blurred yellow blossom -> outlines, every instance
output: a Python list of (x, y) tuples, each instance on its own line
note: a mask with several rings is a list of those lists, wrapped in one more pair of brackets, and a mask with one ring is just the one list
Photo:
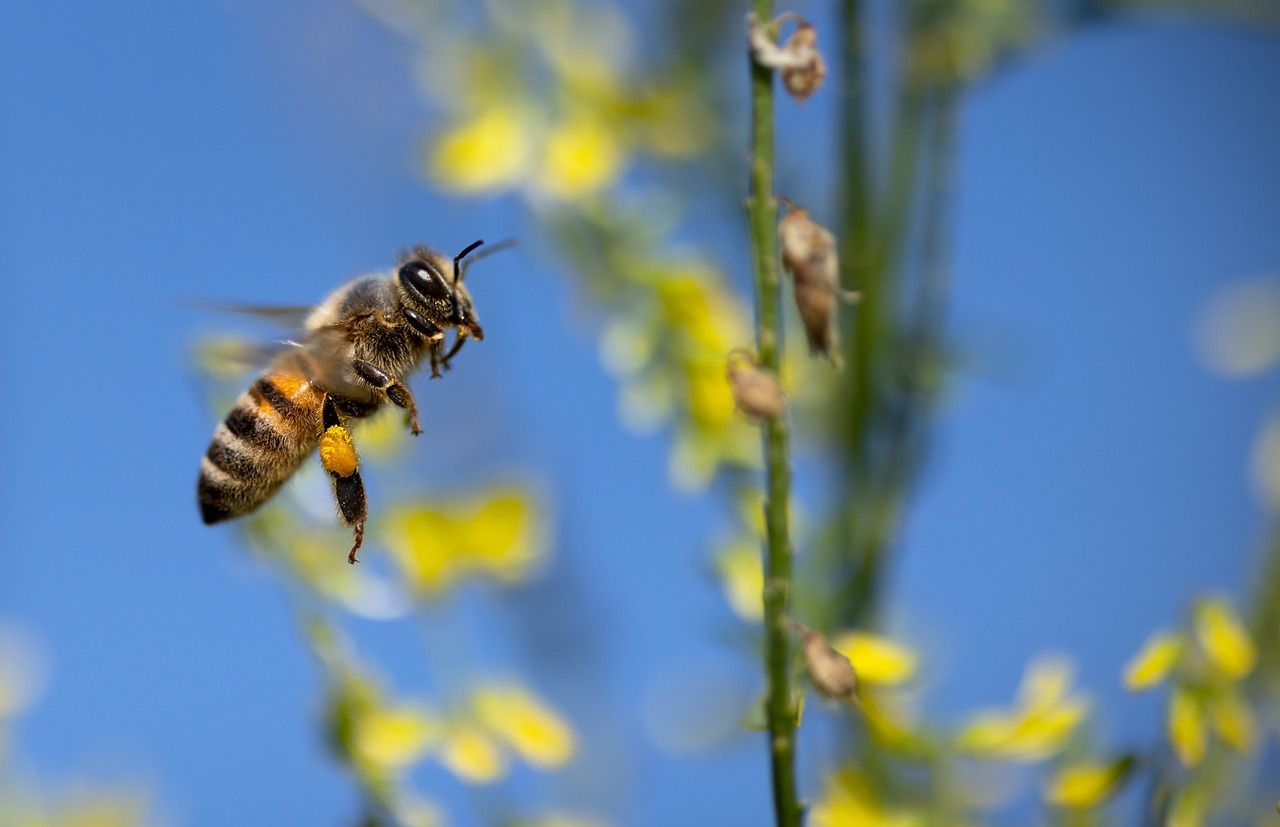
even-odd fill
[(922, 827), (926, 822), (925, 813), (887, 805), (877, 795), (875, 786), (857, 770), (846, 768), (827, 778), (820, 796), (813, 806), (810, 815), (812, 827)]
[(1044, 791), (1046, 800), (1058, 807), (1080, 809), (1095, 807), (1109, 798), (1134, 769), (1135, 761), (1130, 755), (1111, 761), (1098, 761), (1074, 764), (1061, 768), (1052, 775)]
[(455, 190), (470, 192), (496, 191), (516, 186), (529, 171), (534, 151), (534, 126), (519, 104), (504, 100), (495, 100), (483, 109), (449, 128), (437, 137), (429, 149), (428, 165), (433, 178), (443, 186)]
[(417, 762), (440, 737), (440, 723), (425, 710), (415, 707), (386, 707), (374, 706), (359, 713), (352, 722), (352, 749), (356, 758), (378, 768), (396, 770)]
[(848, 658), (861, 682), (871, 685), (898, 685), (911, 680), (915, 675), (917, 668), (917, 655), (909, 649), (886, 638), (866, 632), (854, 631), (841, 634), (832, 638), (831, 647)]
[(763, 603), (762, 599), (764, 580), (760, 546), (757, 541), (737, 540), (726, 546), (716, 557), (716, 565), (727, 600), (734, 613), (744, 620), (757, 623), (763, 616)]
[(903, 750), (909, 751), (919, 745), (919, 740), (912, 724), (897, 698), (883, 696), (874, 692), (859, 689), (859, 702), (862, 712), (871, 731), (881, 743)]
[(1194, 617), (1194, 625), (1198, 642), (1209, 661), (1229, 680), (1238, 680), (1251, 672), (1256, 662), (1256, 652), (1251, 639), (1243, 624), (1232, 608), (1222, 600), (1210, 599), (1197, 606)]
[(959, 734), (957, 742), (961, 748), (976, 754), (1015, 760), (1034, 761), (1054, 755), (1062, 749), (1088, 713), (1090, 703), (1082, 697), (1070, 695), (1072, 669), (1064, 658), (1041, 658), (1029, 666), (1020, 688), (1017, 706), (1011, 710), (986, 710), (975, 715)]
[(1209, 803), (1206, 799), (1202, 788), (1194, 786), (1185, 786), (1175, 792), (1163, 827), (1203, 827), (1206, 823), (1206, 817)]
[(1193, 767), (1199, 764), (1203, 758), (1206, 750), (1206, 738), (1204, 712), (1201, 702), (1189, 689), (1180, 686), (1174, 688), (1170, 698), (1168, 713), (1168, 734), (1170, 742), (1179, 759), (1184, 766)]
[(471, 700), (477, 719), (495, 735), (508, 744), (529, 763), (541, 767), (558, 767), (570, 760), (575, 750), (575, 736), (567, 723), (554, 711), (526, 690), (513, 685), (479, 687), (473, 694)]
[(1127, 689), (1135, 691), (1150, 688), (1164, 681), (1177, 663), (1183, 649), (1183, 637), (1177, 633), (1163, 632), (1154, 635), (1145, 643), (1143, 647), (1126, 665), (1124, 675), (1124, 684)]
[(436, 505), (414, 505), (392, 509), (383, 523), (382, 532), (386, 543), (409, 585), (417, 592), (434, 593), (470, 575), (485, 575), (506, 583), (519, 583), (542, 557), (544, 544), (542, 522), (537, 507), (526, 491), (513, 488), (501, 488)]
[(1256, 723), (1251, 709), (1239, 692), (1233, 689), (1222, 689), (1209, 699), (1209, 712), (1215, 730), (1224, 743), (1239, 752), (1246, 752), (1252, 748), (1255, 738)]
[(461, 780), (475, 784), (488, 784), (504, 776), (508, 770), (506, 758), (496, 741), (485, 730), (474, 724), (464, 722), (454, 726), (445, 737), (441, 749), (441, 759), (446, 767)]
[(619, 137), (598, 118), (577, 116), (552, 127), (546, 137), (538, 172), (538, 188), (556, 198), (570, 200), (589, 196), (609, 184), (619, 175), (624, 157)]

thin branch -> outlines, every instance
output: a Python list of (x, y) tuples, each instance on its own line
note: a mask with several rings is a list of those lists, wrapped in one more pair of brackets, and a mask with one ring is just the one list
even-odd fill
[[(773, 417), (762, 422), (766, 477), (765, 522), (766, 528), (764, 607), (764, 661), (768, 684), (766, 706), (775, 814), (778, 827), (798, 827), (801, 820), (794, 766), (795, 721), (790, 676), (791, 652), (787, 617), (792, 588), (792, 558), (788, 523), (790, 474), (787, 455), (788, 439), (784, 417)], [(780, 376), (780, 346), (782, 339), (782, 315), (780, 311), (780, 283), (776, 231), (776, 206), (773, 187), (774, 169), (773, 72), (749, 57), (751, 88), (751, 179), (747, 210), (754, 260), (757, 317), (756, 344), (760, 366)], [(772, 0), (753, 0), (754, 18), (763, 25), (773, 18)]]

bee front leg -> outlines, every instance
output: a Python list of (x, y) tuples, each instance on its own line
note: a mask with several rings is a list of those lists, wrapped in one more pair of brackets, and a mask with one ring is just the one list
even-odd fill
[[(468, 337), (468, 335), (465, 329), (460, 328), (457, 333), (454, 343), (448, 353), (439, 359), (439, 363), (446, 371), (451, 369), (450, 362), (454, 356), (458, 353)], [(436, 361), (433, 358), (433, 369)]]
[(319, 451), (322, 464), (333, 481), (333, 490), (340, 514), (344, 522), (353, 528), (354, 538), (347, 560), (352, 564), (357, 562), (356, 553), (362, 544), (367, 516), (367, 505), (364, 486), (358, 470), (358, 459), (350, 431), (346, 428), (337, 412), (332, 397), (326, 395), (323, 405), (323, 424), (325, 429), (321, 437)]
[(371, 363), (361, 359), (354, 359), (352, 365), (358, 376), (369, 385), (386, 393), (391, 402), (401, 408), (407, 410), (410, 429), (415, 437), (421, 433), (418, 417), (416, 401), (407, 387)]

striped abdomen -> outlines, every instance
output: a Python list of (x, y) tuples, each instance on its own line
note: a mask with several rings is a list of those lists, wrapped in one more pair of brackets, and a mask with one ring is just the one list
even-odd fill
[(203, 521), (208, 524), (243, 515), (255, 509), (273, 495), (317, 445), (321, 432), (324, 391), (302, 376), (285, 370), (275, 370), (260, 377), (237, 401), (223, 422), (219, 423), (201, 464), (197, 493)]

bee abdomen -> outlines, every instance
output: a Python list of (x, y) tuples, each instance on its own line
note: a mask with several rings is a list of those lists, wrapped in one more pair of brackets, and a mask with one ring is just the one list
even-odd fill
[(274, 494), (316, 444), (319, 421), (319, 404), (324, 395), (306, 383), (278, 374), (270, 374), (260, 379), (240, 397), (224, 421), (218, 424), (201, 464), (197, 493), (202, 519), (208, 524), (243, 515), (255, 509)]

